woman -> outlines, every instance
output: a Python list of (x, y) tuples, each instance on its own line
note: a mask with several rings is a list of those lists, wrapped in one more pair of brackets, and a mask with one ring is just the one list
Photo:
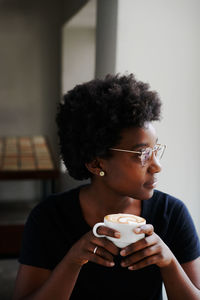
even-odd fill
[[(14, 299), (48, 300), (85, 299), (162, 299), (162, 282), (164, 282), (169, 299), (200, 299), (200, 249), (198, 237), (192, 220), (184, 204), (179, 200), (155, 189), (161, 167), (160, 162), (165, 146), (158, 144), (157, 136), (152, 122), (160, 119), (160, 111), (161, 103), (156, 92), (150, 90), (148, 84), (137, 81), (132, 74), (127, 76), (108, 76), (103, 80), (95, 80), (77, 86), (64, 96), (64, 102), (60, 104), (57, 119), (62, 157), (70, 175), (76, 179), (91, 179), (91, 183), (67, 192), (50, 196), (47, 200), (41, 203), (31, 212), (26, 225), (20, 259), (20, 266), (17, 278)], [(145, 233), (145, 238), (122, 249), (118, 249), (109, 239), (94, 236), (92, 229), (95, 223), (102, 221), (105, 215), (118, 212), (135, 214), (144, 217), (147, 221), (147, 225), (141, 226), (139, 233)], [(97, 233), (119, 238), (120, 233), (101, 225)]]

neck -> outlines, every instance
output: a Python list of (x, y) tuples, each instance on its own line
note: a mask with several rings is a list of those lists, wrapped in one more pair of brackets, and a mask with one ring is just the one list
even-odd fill
[(129, 213), (133, 214), (140, 215), (141, 209), (141, 202), (128, 196), (121, 195), (108, 188), (99, 181), (94, 182), (94, 180), (90, 185), (83, 188), (80, 199), (82, 208), (86, 219), (88, 214), (89, 215), (91, 211), (95, 219), (102, 220), (104, 216), (108, 214), (119, 213)]

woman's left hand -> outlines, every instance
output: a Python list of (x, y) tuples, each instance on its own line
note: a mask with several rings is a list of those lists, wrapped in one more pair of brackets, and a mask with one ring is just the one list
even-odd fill
[(147, 236), (140, 240), (135, 243), (131, 244), (120, 251), (121, 256), (126, 257), (122, 260), (121, 267), (128, 267), (129, 270), (137, 270), (153, 264), (155, 264), (161, 268), (168, 266), (171, 262), (174, 256), (171, 251), (158, 235), (154, 232), (154, 228), (151, 224), (147, 224), (135, 229), (137, 230), (133, 231), (140, 234), (143, 233)]

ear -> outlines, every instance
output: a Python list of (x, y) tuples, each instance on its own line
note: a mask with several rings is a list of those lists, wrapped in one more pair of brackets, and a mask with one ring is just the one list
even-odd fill
[(90, 162), (85, 164), (86, 168), (94, 175), (100, 176), (99, 175), (102, 170), (101, 164), (101, 160), (97, 158), (95, 159), (94, 160)]

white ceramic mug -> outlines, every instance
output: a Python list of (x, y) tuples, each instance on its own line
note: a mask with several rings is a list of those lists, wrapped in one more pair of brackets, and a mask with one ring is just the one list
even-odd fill
[[(123, 248), (145, 237), (145, 234), (138, 234), (134, 232), (134, 229), (143, 225), (146, 224), (146, 220), (143, 218), (135, 215), (129, 214), (117, 213), (119, 214), (114, 214), (106, 215), (104, 218), (104, 222), (96, 223), (93, 228), (93, 232), (96, 237), (101, 237), (99, 238), (105, 237), (113, 242), (117, 247), (122, 248)], [(101, 226), (105, 226), (116, 230), (120, 232), (120, 238), (115, 238), (103, 235), (99, 235), (97, 232), (97, 228)]]

